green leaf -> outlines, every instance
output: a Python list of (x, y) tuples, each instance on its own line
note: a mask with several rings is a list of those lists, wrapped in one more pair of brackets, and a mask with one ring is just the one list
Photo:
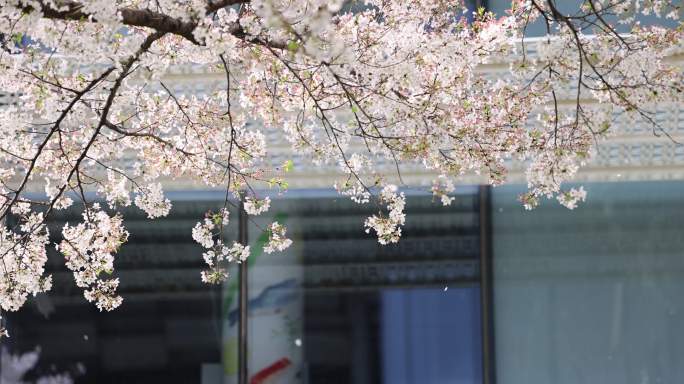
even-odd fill
[(284, 172), (286, 172), (287, 173), (292, 171), (294, 166), (294, 164), (292, 160), (288, 160), (284, 163), (283, 168)]
[(21, 33), (16, 33), (12, 38), (12, 39), (16, 45), (21, 45), (21, 44), (23, 38), (23, 34)]
[(213, 221), (215, 225), (220, 225), (222, 221), (222, 216), (219, 214), (214, 214), (212, 218)]
[(299, 44), (295, 41), (289, 41), (287, 45), (287, 49), (292, 52), (296, 52), (298, 50), (299, 46)]
[(601, 125), (601, 131), (598, 133), (603, 133), (607, 131), (610, 127), (610, 122), (606, 121), (603, 121)]

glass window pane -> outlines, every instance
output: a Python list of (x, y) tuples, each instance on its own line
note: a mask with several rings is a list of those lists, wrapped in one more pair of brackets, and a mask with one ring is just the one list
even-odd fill
[[(275, 199), (268, 216), (259, 216), (250, 226), (250, 243), (254, 249), (250, 257), (249, 288), (250, 306), (249, 329), (249, 359), (250, 379), (271, 383), (389, 383), (481, 383), (480, 301), (479, 290), (479, 231), (477, 190), (473, 189), (458, 196), (452, 207), (445, 208), (426, 195), (409, 196), (407, 200), (407, 221), (402, 239), (398, 244), (381, 246), (373, 233), (367, 235), (362, 228), (365, 217), (374, 213), (373, 207), (357, 205), (348, 200), (320, 192), (289, 192), (287, 198)], [(264, 254), (260, 249), (265, 240), (263, 228), (274, 219), (288, 227), (288, 234), (294, 241), (293, 246), (283, 253)], [(226, 345), (236, 345), (237, 325), (230, 315), (225, 330)], [(226, 383), (235, 383), (236, 354), (228, 353)], [(230, 313), (237, 315), (235, 291), (230, 291)]]
[(598, 383), (612, 384), (677, 383), (684, 382), (684, 368), (680, 359), (684, 354), (684, 239), (681, 232), (684, 225), (684, 182), (632, 182), (628, 183), (585, 183), (588, 194), (587, 201), (572, 212), (551, 201), (535, 210), (526, 212), (514, 199), (523, 188), (506, 187), (494, 189), (493, 224), (496, 354), (498, 384), (557, 384)]

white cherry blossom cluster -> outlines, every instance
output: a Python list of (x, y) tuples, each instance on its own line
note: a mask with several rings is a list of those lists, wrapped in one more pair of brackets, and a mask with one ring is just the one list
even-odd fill
[(113, 278), (105, 280), (99, 279), (95, 281), (91, 288), (84, 291), (84, 297), (90, 302), (95, 302), (97, 308), (101, 311), (103, 310), (110, 311), (120, 306), (123, 301), (123, 298), (117, 294), (117, 290), (119, 283), (119, 278)]
[(145, 187), (141, 187), (138, 194), (135, 198), (135, 204), (147, 214), (148, 218), (154, 218), (166, 216), (170, 212), (171, 206), (169, 199), (165, 198), (163, 193), (161, 183), (154, 183)]
[(271, 201), (269, 197), (267, 196), (262, 199), (258, 199), (251, 196), (247, 196), (244, 201), (244, 209), (247, 214), (252, 215), (259, 215), (269, 210)]
[(375, 231), (377, 235), (379, 243), (384, 245), (398, 242), (401, 236), (401, 227), (405, 222), (405, 216), (404, 212), (405, 204), (405, 197), (403, 192), (397, 194), (398, 186), (391, 184), (385, 185), (380, 193), (380, 201), (386, 204), (388, 212), (386, 216), (381, 213), (368, 217), (364, 224), (366, 228), (366, 233), (370, 233), (371, 229)]
[(250, 254), (250, 247), (234, 242), (230, 248), (224, 248), (223, 250), (226, 260), (240, 263), (246, 261)]
[(193, 227), (192, 234), (192, 238), (204, 248), (211, 248), (215, 245), (214, 239), (214, 235), (213, 231), (216, 226), (215, 222), (210, 217), (206, 217), (203, 222), (199, 222)]
[(250, 247), (239, 243), (235, 242), (229, 247), (223, 243), (222, 236), (224, 227), (228, 225), (229, 219), (229, 210), (224, 208), (217, 213), (209, 212), (203, 221), (196, 224), (192, 231), (192, 238), (207, 250), (202, 255), (202, 256), (209, 269), (202, 271), (201, 276), (202, 281), (206, 283), (218, 284), (228, 279), (229, 275), (227, 270), (224, 265), (224, 262), (233, 263), (231, 262), (240, 263), (246, 261), (250, 254)]
[(433, 180), (433, 184), (431, 189), (434, 197), (439, 198), (443, 206), (448, 206), (453, 202), (455, 198), (447, 194), (454, 192), (455, 188), (453, 181), (444, 175), (440, 175), (437, 180)]
[(119, 282), (118, 278), (108, 278), (114, 271), (114, 255), (123, 243), (127, 241), (129, 233), (124, 229), (122, 216), (118, 214), (111, 216), (101, 209), (100, 205), (96, 203), (83, 211), (83, 222), (76, 225), (65, 224), (62, 230), (62, 241), (56, 247), (65, 257), (66, 265), (73, 273), (77, 287), (85, 288), (84, 297), (91, 302), (95, 302), (97, 309), (111, 311), (122, 303), (123, 298), (116, 293)]
[(45, 191), (47, 196), (55, 201), (54, 207), (57, 209), (65, 209), (69, 207), (73, 204), (73, 200), (70, 197), (60, 193), (60, 189), (49, 177), (45, 177)]
[(337, 182), (333, 187), (342, 195), (349, 196), (352, 201), (359, 204), (365, 204), (369, 202), (371, 197), (371, 193), (369, 191), (364, 185), (357, 181), (355, 182), (347, 181), (339, 184)]
[(49, 242), (49, 232), (43, 221), (43, 213), (32, 212), (28, 203), (18, 203), (12, 209), (13, 214), (17, 216), (18, 222), (14, 227), (0, 226), (0, 254), (2, 258), (0, 265), (0, 309), (8, 311), (16, 311), (23, 305), (29, 296), (34, 296), (38, 293), (48, 291), (51, 287), (52, 281), (50, 276), (44, 276), (45, 264), (47, 260), (46, 246)]
[(2, 316), (0, 316), (0, 339), (2, 339), (4, 337), (9, 337), (9, 333), (7, 329), (3, 326), (1, 322), (2, 322)]
[(214, 248), (203, 253), (203, 258), (210, 269), (201, 272), (201, 280), (206, 283), (217, 284), (227, 280), (229, 276), (227, 269), (218, 265), (223, 261), (240, 263), (246, 261), (250, 254), (250, 247), (234, 241), (231, 247), (227, 247), (219, 240)]
[(114, 210), (117, 206), (126, 207), (131, 205), (131, 196), (128, 181), (123, 173), (112, 170), (107, 170), (107, 177), (98, 188), (98, 193), (105, 198), (110, 208)]
[(267, 244), (263, 247), (264, 252), (268, 253), (272, 253), (276, 251), (282, 251), (288, 248), (292, 244), (292, 240), (286, 237), (286, 227), (276, 221), (271, 224), (267, 230), (268, 234), (268, 240)]
[(579, 202), (585, 201), (587, 193), (582, 186), (578, 188), (571, 188), (570, 190), (560, 193), (557, 197), (557, 199), (562, 205), (571, 210), (575, 209), (578, 205)]
[(204, 270), (200, 272), (202, 282), (210, 284), (219, 284), (225, 281), (229, 278), (229, 272), (224, 268), (219, 267), (215, 267), (208, 270)]
[(339, 165), (342, 172), (349, 174), (358, 174), (362, 172), (373, 168), (373, 164), (371, 160), (366, 156), (358, 153), (354, 153), (348, 158), (341, 158), (339, 161)]

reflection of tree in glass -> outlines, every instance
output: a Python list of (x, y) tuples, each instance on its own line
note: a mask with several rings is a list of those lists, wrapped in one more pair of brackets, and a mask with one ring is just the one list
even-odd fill
[(288, 339), (288, 343), (291, 347), (291, 349), (295, 349), (301, 347), (302, 343), (301, 338), (301, 333), (299, 325), (303, 322), (302, 316), (294, 319), (287, 315), (283, 315), (283, 325), (282, 329), (278, 330), (273, 330), (272, 335), (275, 337), (279, 337), (283, 336)]
[[(40, 355), (40, 348), (37, 346), (35, 350), (21, 354), (11, 354), (6, 348), (2, 348), (0, 355), (0, 384), (73, 384), (73, 377), (68, 373), (58, 373), (43, 375), (38, 377), (34, 380), (25, 379), (26, 374), (37, 366)], [(84, 373), (85, 369), (80, 362), (77, 366), (78, 375)]]

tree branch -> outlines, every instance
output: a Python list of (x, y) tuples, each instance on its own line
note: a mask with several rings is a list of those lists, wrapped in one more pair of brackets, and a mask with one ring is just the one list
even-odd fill
[[(197, 25), (197, 21), (184, 21), (161, 13), (146, 9), (124, 8), (119, 10), (122, 23), (129, 26), (145, 27), (153, 29), (159, 32), (174, 34), (181, 36), (195, 44), (202, 45), (202, 43), (195, 38), (193, 33)], [(58, 20), (73, 21), (86, 21), (97, 22), (96, 18), (92, 15), (83, 11), (83, 5), (77, 1), (66, 0), (57, 3), (57, 7), (52, 6), (43, 1), (39, 1), (41, 8), (40, 10), (45, 18)], [(205, 13), (209, 14), (228, 6), (249, 2), (249, 0), (208, 0)], [(26, 14), (37, 10), (33, 6), (27, 6), (22, 9)]]

